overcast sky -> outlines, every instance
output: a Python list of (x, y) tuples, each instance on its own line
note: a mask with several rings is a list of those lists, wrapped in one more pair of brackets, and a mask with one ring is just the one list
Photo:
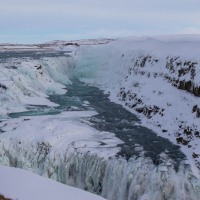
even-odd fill
[(61, 39), (66, 40), (87, 38), (110, 37), (120, 37), (134, 35), (151, 35), (193, 33), (197, 34), (200, 33), (200, 0), (0, 0), (0, 43), (4, 42), (19, 43), (34, 43), (45, 42), (50, 40)]

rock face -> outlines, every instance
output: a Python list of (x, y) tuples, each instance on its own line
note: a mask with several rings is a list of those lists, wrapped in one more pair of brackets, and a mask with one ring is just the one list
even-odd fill
[[(170, 85), (176, 88), (178, 94), (178, 90), (183, 90), (188, 93), (189, 98), (187, 97), (181, 97), (188, 101), (191, 95), (196, 97), (200, 97), (200, 85), (198, 81), (196, 70), (199, 67), (197, 62), (183, 59), (179, 57), (166, 57), (164, 62), (160, 60), (156, 57), (151, 55), (140, 55), (132, 60), (133, 65), (128, 68), (128, 72), (125, 83), (128, 82), (132, 81), (132, 87), (121, 87), (119, 92), (117, 96), (120, 100), (125, 102), (125, 105), (139, 113), (143, 114), (145, 116), (149, 119), (160, 116), (160, 118), (165, 117), (166, 108), (165, 104), (149, 104), (143, 96), (139, 92), (138, 88), (142, 88), (144, 83), (141, 81), (134, 81), (138, 79), (138, 78), (145, 81), (148, 79), (162, 79), (167, 85), (171, 84)], [(176, 118), (178, 123), (177, 130), (172, 133), (176, 136), (176, 142), (181, 145), (188, 146), (188, 148), (192, 148), (190, 142), (197, 139), (198, 140), (200, 136), (199, 129), (195, 122), (188, 126), (186, 121)], [(194, 118), (198, 119), (200, 116), (200, 105), (193, 105), (194, 102), (190, 101), (188, 105), (192, 111), (190, 112), (195, 114)], [(156, 86), (154, 90), (153, 85), (152, 86), (153, 92), (155, 95), (162, 96), (164, 92), (158, 91)], [(159, 64), (163, 67), (163, 71), (159, 72), (156, 68)], [(168, 133), (168, 129), (162, 129), (162, 133)], [(198, 157), (196, 153), (193, 153), (193, 159)], [(167, 102), (166, 101), (167, 107), (174, 106)], [(162, 128), (161, 124), (157, 124), (158, 128)], [(162, 101), (165, 101), (164, 97)], [(148, 83), (151, 84), (151, 81)], [(198, 166), (200, 168), (199, 163)]]
[(125, 89), (126, 88), (120, 88), (120, 92), (119, 92), (118, 96), (122, 101), (126, 101), (126, 100), (127, 97), (130, 102), (131, 100), (131, 103), (128, 103), (126, 102), (125, 105), (130, 107), (131, 108), (135, 108), (135, 109), (138, 113), (142, 113), (143, 114), (148, 118), (150, 119), (154, 115), (158, 113), (159, 115), (163, 116), (163, 111), (166, 109), (162, 108), (162, 109), (155, 105), (151, 106), (146, 106), (143, 102), (137, 95), (136, 93), (132, 94), (131, 94), (129, 90), (126, 94)]
[(184, 90), (185, 90), (188, 92), (189, 92), (198, 97), (200, 96), (200, 86), (196, 83), (194, 81), (196, 74), (197, 62), (188, 61), (186, 60), (182, 61), (179, 57), (174, 57), (176, 58), (167, 58), (166, 67), (169, 71), (170, 74), (178, 74), (178, 77), (176, 78), (168, 77), (169, 81), (173, 83), (171, 84), (179, 89)]
[(0, 200), (12, 200), (10, 198), (6, 198), (6, 197), (0, 194)]

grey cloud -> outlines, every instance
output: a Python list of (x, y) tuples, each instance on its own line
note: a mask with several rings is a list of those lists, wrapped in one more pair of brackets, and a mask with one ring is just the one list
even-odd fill
[(200, 24), (200, 11), (199, 13), (200, 4), (200, 0), (16, 0), (0, 0), (0, 23), (1, 31), (0, 35), (5, 34), (9, 35), (13, 34), (18, 35), (34, 33), (43, 37), (44, 34), (54, 35), (60, 37), (64, 35), (73, 36), (86, 35), (90, 36), (99, 34), (106, 35), (126, 35), (130, 33), (147, 34), (173, 33), (185, 31), (199, 30)]

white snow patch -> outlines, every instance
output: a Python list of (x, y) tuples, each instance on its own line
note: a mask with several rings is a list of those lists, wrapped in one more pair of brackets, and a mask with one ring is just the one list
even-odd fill
[(55, 181), (32, 173), (28, 171), (25, 171), (20, 169), (2, 166), (0, 166), (0, 179), (1, 177), (0, 186), (0, 193), (7, 197), (14, 199), (25, 200), (45, 200), (43, 199), (53, 200), (57, 199), (62, 200), (70, 199), (71, 200), (101, 200), (105, 199), (101, 197), (82, 190), (78, 189), (59, 183)]

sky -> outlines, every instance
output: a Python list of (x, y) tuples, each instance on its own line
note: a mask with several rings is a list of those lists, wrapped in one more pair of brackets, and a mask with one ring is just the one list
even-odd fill
[(200, 34), (200, 0), (0, 0), (0, 43), (40, 43), (55, 40), (67, 40), (93, 38), (113, 38), (131, 36), (182, 34)]

